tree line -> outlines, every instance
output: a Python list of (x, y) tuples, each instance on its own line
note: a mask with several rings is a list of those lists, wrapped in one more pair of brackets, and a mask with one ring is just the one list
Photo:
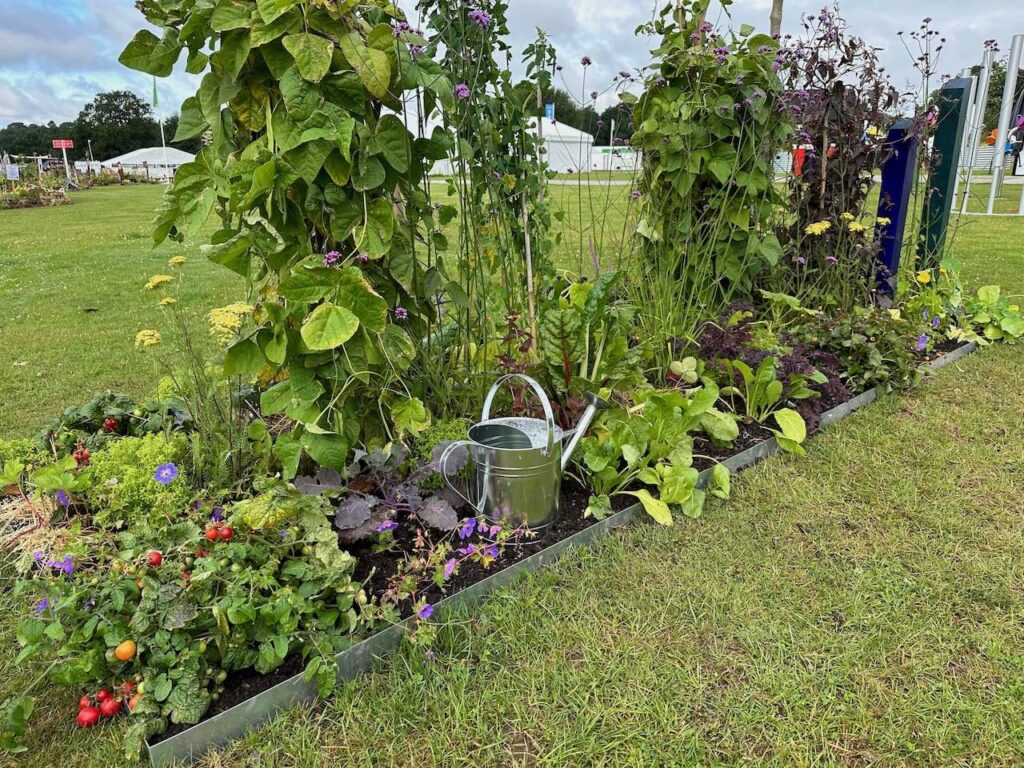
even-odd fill
[[(89, 144), (91, 140), (92, 156), (96, 161), (104, 161), (137, 149), (161, 145), (160, 124), (154, 119), (152, 106), (129, 91), (112, 91), (99, 94), (82, 109), (75, 120), (58, 124), (53, 121), (43, 124), (28, 124), (21, 122), (12, 122), (0, 130), (0, 154), (23, 155), (42, 155), (53, 154), (52, 143), (53, 139), (73, 139), (75, 147), (67, 152), (70, 160), (89, 160)], [(198, 139), (179, 142), (172, 141), (178, 125), (178, 114), (164, 119), (164, 131), (168, 145), (190, 153), (197, 153), (202, 146)]]

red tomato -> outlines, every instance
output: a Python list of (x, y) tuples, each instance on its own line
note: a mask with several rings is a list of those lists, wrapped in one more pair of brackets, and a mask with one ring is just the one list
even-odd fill
[(98, 702), (103, 702), (113, 697), (107, 689), (102, 689), (96, 694), (96, 698)]
[(76, 719), (76, 722), (79, 727), (91, 727), (96, 725), (99, 721), (101, 714), (99, 709), (93, 706), (89, 706), (80, 710)]
[(223, 527), (220, 532), (220, 539), (223, 541), (229, 541), (233, 536), (233, 529), (229, 527)]
[(84, 709), (91, 706), (92, 702), (91, 698), (86, 695), (81, 698), (79, 702), (79, 710)]
[(151, 567), (156, 568), (160, 566), (163, 559), (162, 554), (158, 551), (150, 551), (148, 555), (148, 563)]
[(210, 528), (206, 529), (205, 535), (207, 539), (212, 542), (216, 541), (219, 536), (219, 531), (215, 528)]
[(114, 431), (117, 426), (117, 420), (113, 418), (109, 418), (104, 421), (104, 430), (109, 433)]
[(108, 718), (114, 717), (121, 710), (121, 702), (115, 699), (111, 698), (102, 703), (99, 708), (100, 713), (103, 717)]

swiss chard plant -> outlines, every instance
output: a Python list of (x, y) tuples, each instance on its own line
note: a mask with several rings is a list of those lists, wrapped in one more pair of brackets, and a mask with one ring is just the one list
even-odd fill
[[(805, 452), (802, 445), (807, 436), (806, 425), (802, 416), (796, 410), (784, 406), (787, 400), (801, 400), (820, 396), (808, 383), (825, 384), (828, 378), (816, 371), (808, 376), (801, 374), (791, 374), (786, 383), (778, 378), (778, 361), (773, 357), (765, 357), (755, 370), (741, 360), (726, 360), (722, 362), (729, 385), (722, 388), (721, 395), (729, 401), (745, 422), (761, 424), (775, 435), (781, 449), (802, 456)], [(780, 427), (776, 429), (766, 425), (770, 417)]]
[[(716, 385), (708, 379), (703, 385), (690, 391), (676, 390), (658, 391), (646, 387), (633, 393), (633, 406), (612, 411), (581, 443), (582, 464), (588, 471), (587, 482), (593, 491), (585, 514), (601, 519), (612, 513), (612, 496), (625, 495), (636, 497), (655, 521), (665, 525), (673, 524), (672, 510), (676, 509), (691, 518), (701, 515), (706, 497), (706, 490), (698, 487), (699, 472), (694, 466), (693, 435), (702, 431), (719, 442), (729, 444), (739, 435), (735, 418), (714, 408), (720, 394)], [(715, 464), (709, 489), (712, 494), (727, 498), (729, 491), (729, 473), (724, 466)]]

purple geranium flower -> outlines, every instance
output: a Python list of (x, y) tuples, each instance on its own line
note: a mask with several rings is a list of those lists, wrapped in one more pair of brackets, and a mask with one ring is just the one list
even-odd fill
[(55, 496), (57, 503), (62, 507), (68, 507), (70, 504), (70, 500), (66, 490), (60, 489), (56, 492)]
[(444, 566), (443, 570), (444, 578), (447, 579), (451, 577), (455, 569), (456, 565), (456, 560), (453, 558), (447, 561)]
[(471, 93), (470, 87), (464, 83), (460, 83), (454, 88), (455, 96), (460, 100), (466, 100), (470, 97)]
[(41, 561), (45, 558), (44, 552), (40, 550), (36, 550), (33, 554), (33, 561), (37, 563)]
[(384, 533), (389, 532), (395, 530), (398, 526), (397, 522), (388, 520), (381, 523), (375, 530), (379, 533)]
[(168, 485), (174, 481), (178, 476), (178, 469), (174, 463), (166, 463), (157, 467), (153, 478), (159, 483), (163, 485)]
[(417, 618), (422, 620), (426, 620), (430, 618), (433, 614), (434, 608), (430, 603), (425, 603), (417, 612)]
[(496, 545), (490, 545), (483, 550), (484, 555), (489, 558), (493, 559), (497, 559), (500, 555), (500, 551)]
[(459, 538), (464, 540), (470, 537), (475, 531), (477, 526), (477, 522), (476, 518), (469, 518), (463, 523), (458, 532)]
[(48, 598), (44, 597), (41, 601), (34, 606), (35, 613), (40, 614), (47, 610), (50, 606), (50, 602)]
[(940, 318), (938, 317), (934, 317), (931, 322), (931, 326), (936, 329), (940, 326), (941, 322)]
[(921, 352), (925, 350), (927, 346), (928, 339), (926, 334), (922, 334), (918, 339), (916, 347), (916, 352)]
[(224, 520), (223, 509), (220, 505), (216, 507), (214, 507), (213, 512), (210, 518), (210, 522), (215, 523), (221, 522)]
[(465, 547), (457, 549), (458, 554), (464, 556), (468, 556), (476, 553), (477, 549), (476, 545), (470, 544)]

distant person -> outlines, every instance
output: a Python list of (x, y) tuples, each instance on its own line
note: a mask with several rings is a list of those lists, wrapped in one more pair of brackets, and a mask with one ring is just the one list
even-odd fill
[(123, 168), (120, 162), (116, 166), (117, 174), (119, 181), (119, 185), (124, 185), (125, 181), (125, 173)]

